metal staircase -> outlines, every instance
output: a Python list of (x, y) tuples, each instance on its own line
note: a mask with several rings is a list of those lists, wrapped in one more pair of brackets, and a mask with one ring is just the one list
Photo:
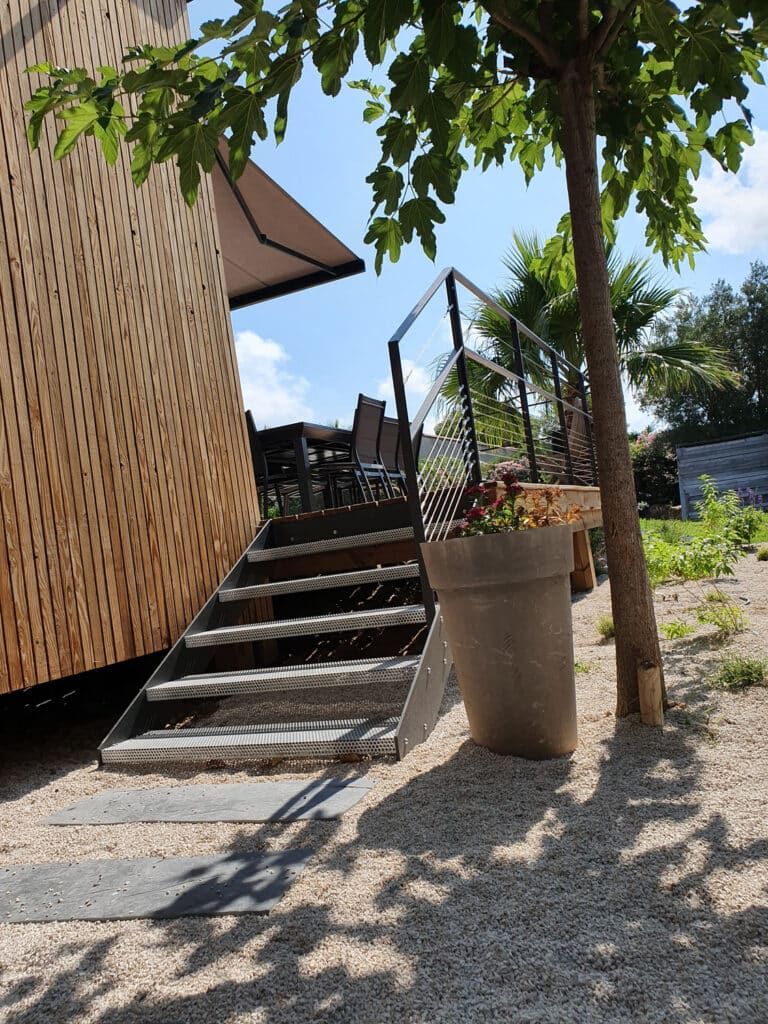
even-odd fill
[(108, 766), (179, 762), (236, 762), (274, 758), (386, 755), (401, 757), (428, 736), (434, 725), (451, 662), (439, 612), (423, 601), (416, 546), (407, 503), (397, 500), (267, 523), (131, 704), (100, 747), (101, 764)]

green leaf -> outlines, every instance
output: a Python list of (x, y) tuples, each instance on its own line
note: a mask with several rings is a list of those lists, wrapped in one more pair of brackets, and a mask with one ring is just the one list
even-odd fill
[(424, 33), (426, 50), (435, 66), (446, 62), (450, 55), (456, 40), (457, 25), (461, 14), (461, 8), (457, 0), (444, 0), (436, 3), (432, 0), (428, 0), (424, 5)]
[(396, 219), (388, 217), (377, 217), (370, 224), (364, 240), (365, 244), (375, 244), (376, 251), (375, 262), (375, 270), (377, 274), (381, 273), (384, 255), (388, 256), (389, 260), (394, 263), (398, 262), (402, 246), (403, 237), (400, 225)]
[(430, 75), (428, 62), (423, 53), (399, 54), (388, 70), (388, 76), (394, 84), (389, 97), (392, 110), (403, 111), (416, 107), (426, 98), (429, 88)]
[(401, 207), (399, 215), (403, 238), (406, 242), (410, 242), (414, 233), (418, 236), (425, 254), (434, 261), (436, 254), (436, 240), (434, 232), (434, 224), (445, 222), (445, 217), (432, 198), (418, 197), (407, 202)]
[[(206, 172), (210, 172), (214, 166), (218, 144), (218, 135), (215, 129), (206, 124), (197, 123), (188, 126), (174, 139), (167, 142), (175, 150), (179, 172), (179, 180), (182, 193), (187, 204), (193, 206), (197, 198), (200, 180), (200, 168)], [(159, 158), (163, 158), (162, 146)]]
[(382, 140), (382, 163), (391, 157), (392, 161), (396, 167), (402, 166), (408, 162), (415, 148), (418, 138), (417, 128), (414, 124), (399, 117), (392, 117), (378, 129), (377, 133)]
[(385, 112), (385, 105), (379, 101), (367, 100), (364, 110), (363, 118), (366, 123), (371, 123), (381, 117)]
[(315, 65), (321, 73), (321, 88), (326, 95), (335, 96), (340, 92), (342, 80), (349, 70), (357, 47), (358, 37), (357, 31), (344, 31), (333, 30), (320, 38), (313, 54), (313, 60)]
[(371, 64), (376, 65), (381, 62), (385, 41), (394, 37), (398, 30), (408, 22), (413, 13), (413, 0), (368, 0), (363, 27), (363, 36), (365, 52)]
[(252, 147), (254, 134), (264, 141), (268, 134), (261, 98), (257, 92), (236, 85), (227, 92), (227, 99), (221, 115), (222, 126), (231, 127), (232, 133), (229, 142), (229, 166), (232, 176), (235, 180), (240, 177), (248, 161)]
[(59, 160), (71, 152), (82, 134), (91, 132), (94, 124), (98, 119), (101, 113), (95, 102), (90, 100), (62, 111), (59, 116), (68, 123), (59, 135), (54, 150), (54, 159)]
[(400, 172), (388, 166), (380, 166), (366, 178), (366, 182), (372, 185), (374, 202), (372, 213), (383, 204), (385, 214), (390, 215), (397, 210), (404, 186), (404, 178)]

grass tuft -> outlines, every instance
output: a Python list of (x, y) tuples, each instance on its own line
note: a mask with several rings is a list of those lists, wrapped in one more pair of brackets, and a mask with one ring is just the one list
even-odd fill
[(758, 561), (768, 561), (768, 547), (762, 546), (764, 547), (759, 548), (756, 556)]
[(598, 633), (603, 640), (606, 641), (614, 637), (615, 631), (613, 617), (611, 614), (605, 614), (600, 616), (596, 623), (596, 628)]
[(759, 658), (734, 655), (724, 660), (718, 671), (709, 678), (710, 685), (716, 689), (727, 690), (743, 689), (752, 686), (768, 686), (768, 660)]
[(706, 602), (711, 603), (719, 603), (721, 604), (730, 603), (730, 598), (722, 591), (716, 588), (705, 591), (704, 597)]
[(580, 674), (589, 672), (591, 668), (590, 664), (577, 659), (574, 664), (575, 673)]

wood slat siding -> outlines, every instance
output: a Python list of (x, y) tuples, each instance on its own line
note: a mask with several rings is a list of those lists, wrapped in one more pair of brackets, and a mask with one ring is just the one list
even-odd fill
[(703, 496), (699, 476), (706, 474), (712, 477), (720, 490), (745, 490), (751, 488), (768, 499), (768, 434), (733, 440), (676, 448), (681, 504), (681, 513), (684, 520), (695, 515), (694, 503)]
[(23, 69), (38, 61), (117, 65), (124, 48), (134, 42), (179, 43), (189, 36), (184, 0), (108, 0), (97, 6), (50, 0), (11, 0), (0, 6), (0, 500), (0, 692), (6, 692), (155, 651), (172, 643), (252, 538), (259, 520), (211, 188), (205, 181), (197, 207), (190, 212), (179, 198), (172, 166), (155, 169), (143, 189), (133, 189), (126, 153), (108, 170), (91, 139), (60, 165), (52, 161), (54, 134), (48, 126), (39, 153), (28, 152), (23, 105), (38, 82)]

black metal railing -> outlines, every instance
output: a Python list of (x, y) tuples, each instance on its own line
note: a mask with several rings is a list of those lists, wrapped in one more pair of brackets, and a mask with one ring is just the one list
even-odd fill
[[(389, 340), (389, 354), (399, 424), (402, 458), (416, 543), (444, 539), (463, 510), (467, 487), (511, 469), (522, 480), (534, 483), (598, 485), (587, 379), (583, 372), (452, 267), (443, 271)], [(414, 415), (408, 409), (401, 343), (417, 319), (444, 287), (453, 348), (439, 360), (433, 384)], [(482, 340), (475, 349), (468, 346), (476, 319), (483, 308), (494, 312), (509, 329), (509, 338), (493, 342), (509, 346), (509, 365), (502, 365), (484, 352)], [(471, 296), (472, 310), (465, 315), (459, 302), (459, 285)]]

